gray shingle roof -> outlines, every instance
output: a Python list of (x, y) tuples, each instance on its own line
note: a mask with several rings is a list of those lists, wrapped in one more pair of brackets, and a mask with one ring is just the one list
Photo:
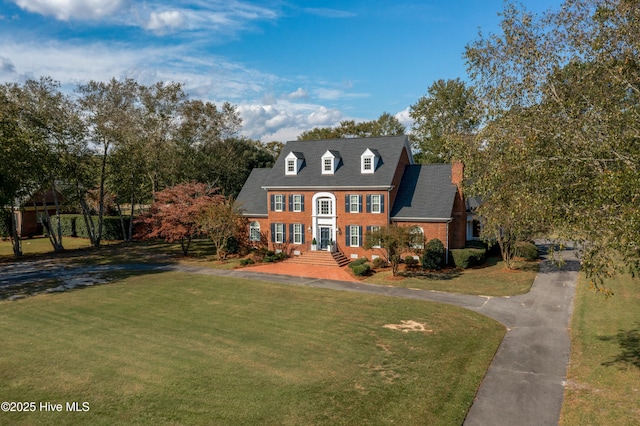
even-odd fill
[(457, 189), (451, 182), (451, 176), (452, 168), (450, 164), (432, 164), (430, 165), (411, 165), (406, 167), (401, 182), (395, 202), (391, 211), (391, 218), (395, 220), (407, 220), (416, 219), (429, 220), (450, 218)]
[[(407, 149), (407, 154), (412, 158), (407, 136), (394, 136), (390, 137), (336, 139), (313, 141), (290, 141), (284, 147), (269, 176), (262, 182), (262, 186), (271, 188), (294, 187), (298, 188), (347, 187), (387, 187), (391, 185), (397, 165), (403, 151)], [(361, 156), (368, 148), (379, 153), (381, 161), (373, 174), (361, 174)], [(285, 158), (291, 151), (304, 154), (305, 161), (303, 166), (296, 175), (285, 175)], [(338, 154), (341, 159), (339, 166), (334, 174), (322, 174), (322, 167), (321, 158), (328, 150)]]
[(236, 200), (240, 204), (240, 208), (244, 211), (244, 214), (253, 216), (260, 215), (268, 215), (267, 196), (267, 192), (261, 187), (271, 172), (272, 168), (257, 168), (253, 169), (243, 187)]

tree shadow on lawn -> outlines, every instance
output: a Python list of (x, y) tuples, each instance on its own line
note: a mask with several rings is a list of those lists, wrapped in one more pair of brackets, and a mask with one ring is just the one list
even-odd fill
[(636, 327), (630, 330), (620, 330), (615, 336), (604, 336), (599, 338), (600, 340), (608, 342), (612, 341), (616, 341), (620, 348), (621, 352), (616, 357), (609, 361), (601, 363), (604, 366), (608, 366), (619, 365), (620, 367), (625, 366), (633, 366), (640, 369), (640, 323), (636, 323)]
[(451, 280), (456, 278), (462, 275), (462, 270), (455, 268), (450, 268), (437, 271), (428, 271), (417, 269), (408, 269), (404, 271), (399, 272), (400, 276), (408, 278), (414, 278), (430, 280)]
[(86, 270), (82, 267), (77, 273), (72, 269), (67, 270), (59, 276), (54, 276), (39, 279), (37, 278), (5, 285), (0, 287), (0, 300), (16, 300), (39, 294), (50, 293), (59, 293), (79, 290), (91, 287), (113, 283), (119, 281), (135, 276), (154, 274), (165, 272), (161, 265), (121, 265), (122, 267), (111, 270)]

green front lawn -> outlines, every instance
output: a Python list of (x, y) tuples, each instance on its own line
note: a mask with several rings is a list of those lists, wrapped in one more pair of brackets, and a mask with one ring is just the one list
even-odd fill
[(624, 275), (604, 283), (616, 293), (612, 297), (606, 298), (589, 289), (588, 282), (581, 273), (578, 285), (571, 328), (572, 348), (567, 383), (561, 418), (562, 425), (640, 425), (640, 329), (640, 281)]
[[(219, 277), (170, 273), (129, 277), (121, 282), (58, 294), (41, 295), (14, 302), (0, 302), (0, 379), (0, 401), (89, 402), (90, 411), (81, 413), (63, 412), (0, 413), (0, 424), (256, 424), (293, 425), (342, 424), (461, 424), (484, 374), (506, 330), (491, 319), (461, 308), (431, 303)], [(385, 328), (385, 325), (401, 325), (405, 320), (422, 324), (426, 331), (408, 332)]]
[(373, 284), (447, 292), (463, 294), (493, 296), (508, 296), (528, 293), (538, 272), (538, 262), (518, 262), (516, 270), (509, 270), (504, 267), (504, 262), (498, 258), (489, 258), (484, 266), (467, 269), (447, 269), (442, 271), (428, 272), (422, 272), (418, 269), (405, 271), (400, 277), (393, 277), (390, 270), (378, 272), (367, 278), (365, 282)]

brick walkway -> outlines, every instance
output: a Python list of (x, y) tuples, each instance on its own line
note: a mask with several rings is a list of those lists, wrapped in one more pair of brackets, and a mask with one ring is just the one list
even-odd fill
[(343, 268), (338, 267), (320, 266), (304, 265), (292, 263), (285, 261), (271, 264), (264, 264), (253, 266), (249, 266), (243, 269), (247, 271), (281, 275), (286, 275), (304, 277), (342, 281), (359, 282), (356, 278)]

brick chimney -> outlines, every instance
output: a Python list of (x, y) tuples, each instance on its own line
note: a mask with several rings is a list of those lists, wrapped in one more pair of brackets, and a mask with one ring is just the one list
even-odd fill
[(464, 166), (462, 162), (457, 161), (452, 163), (451, 168), (451, 181), (457, 188), (457, 193), (455, 199), (452, 213), (453, 221), (450, 225), (450, 248), (462, 248), (465, 246), (466, 238), (466, 206), (462, 189), (462, 185), (464, 174)]

